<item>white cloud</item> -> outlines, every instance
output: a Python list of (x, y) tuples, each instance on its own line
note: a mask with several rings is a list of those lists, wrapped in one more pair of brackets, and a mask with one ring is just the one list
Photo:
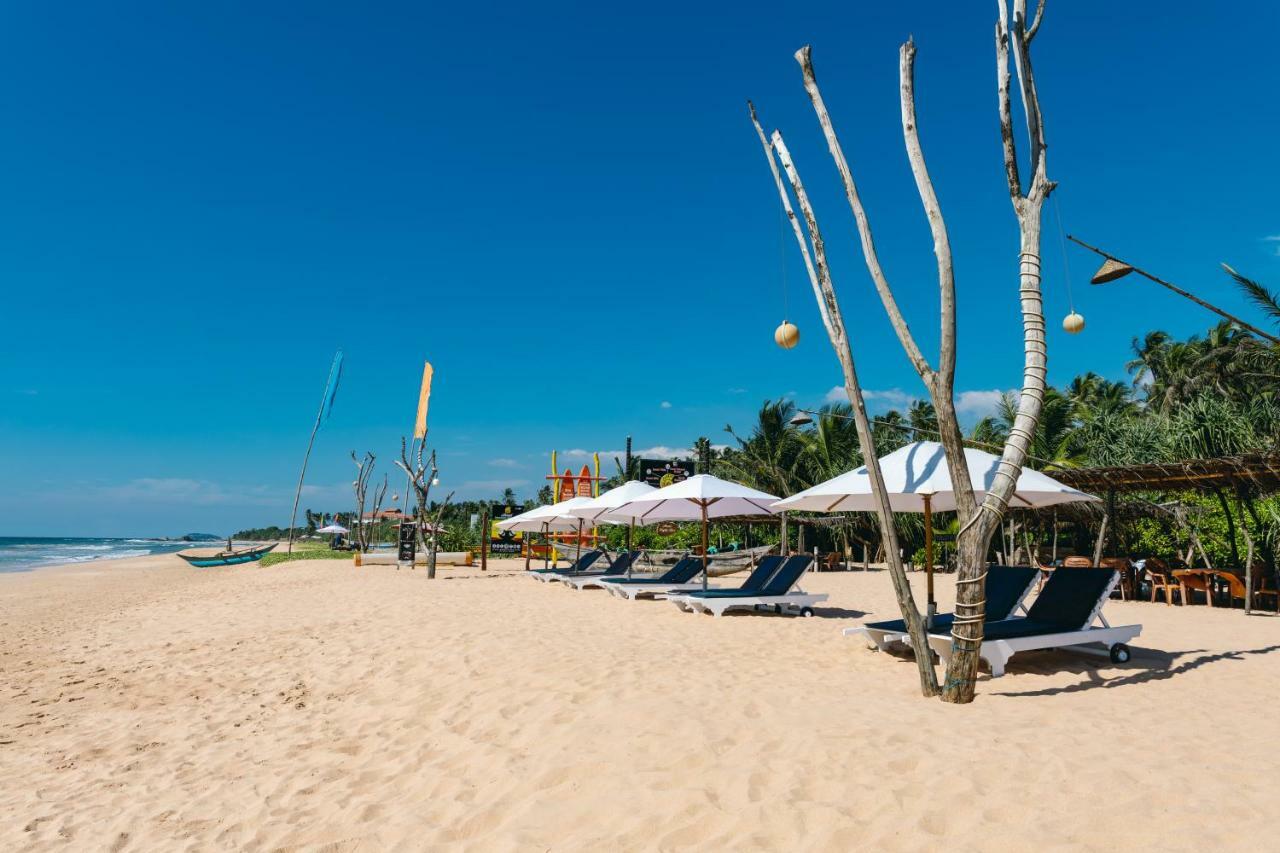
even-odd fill
[[(644, 448), (632, 448), (632, 455), (636, 458), (682, 458), (695, 456), (692, 448), (657, 445)], [(571, 459), (589, 459), (593, 452), (580, 449), (572, 449), (565, 451), (559, 451), (558, 460)], [(599, 450), (599, 455), (603, 463), (615, 459), (625, 459), (625, 449)], [(726, 449), (729, 445), (712, 443), (712, 449), (718, 452)]]
[(1277, 257), (1280, 257), (1280, 235), (1270, 235), (1262, 238), (1262, 241), (1274, 244), (1274, 252)]
[(668, 409), (672, 408), (672, 404), (668, 401), (661, 401), (660, 407), (664, 409)]
[(958, 415), (965, 416), (984, 417), (995, 414), (1003, 398), (1005, 391), (994, 390), (973, 390), (960, 392), (955, 399), (955, 408)]
[[(891, 408), (905, 408), (917, 399), (915, 396), (898, 388), (883, 390), (870, 389), (863, 392), (864, 400), (873, 405), (873, 409), (883, 406)], [(832, 387), (824, 397), (825, 403), (848, 403), (849, 399), (845, 388), (842, 384)]]
[(488, 464), (493, 467), (508, 468), (514, 468), (519, 467), (519, 464), (516, 460), (508, 458), (496, 458), (489, 460)]
[(747, 389), (738, 387), (733, 388), (729, 388), (727, 393), (734, 394), (741, 394), (746, 393)]

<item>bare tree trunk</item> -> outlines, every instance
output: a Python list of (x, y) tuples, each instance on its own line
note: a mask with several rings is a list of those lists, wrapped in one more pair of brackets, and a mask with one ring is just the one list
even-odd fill
[(1098, 536), (1096, 541), (1092, 558), (1092, 564), (1099, 567), (1111, 519), (1109, 510), (1104, 512), (1100, 525)]
[[(826, 331), (842, 367), (846, 392), (850, 400), (860, 447), (876, 499), (878, 515), (898, 604), (915, 648), (922, 693), (926, 696), (936, 695), (939, 689), (921, 614), (916, 606), (901, 559), (891, 506), (876, 452), (865, 403), (827, 261), (824, 242), (811, 204), (781, 134), (775, 130), (768, 142), (751, 106), (752, 121), (761, 139), (785, 211), (792, 224), (803, 255)], [(803, 214), (809, 238), (806, 242), (777, 168), (778, 162), (782, 165)]]
[[(929, 393), (938, 417), (940, 436), (952, 478), (961, 530), (957, 538), (957, 616), (952, 629), (953, 644), (943, 699), (953, 702), (969, 702), (973, 697), (984, 620), (986, 553), (992, 534), (999, 527), (1038, 423), (1045, 385), (1044, 319), (1040, 288), (1040, 227), (1042, 206), (1053, 186), (1046, 178), (1042, 119), (1031, 66), (1030, 45), (1040, 25), (1043, 1), (1028, 29), (1025, 0), (1016, 0), (1011, 20), (1004, 0), (999, 0), (996, 32), (999, 108), (1005, 167), (1011, 197), (1020, 228), (1019, 290), (1023, 316), (1024, 378), (1017, 412), (993, 486), (980, 508), (975, 502), (963, 453), (963, 441), (953, 403), (956, 330), (954, 278), (948, 235), (919, 141), (914, 98), (914, 43), (909, 40), (900, 50), (900, 85), (904, 143), (933, 238), (939, 278), (941, 331), (938, 370), (933, 370), (914, 340), (879, 261), (869, 220), (816, 81), (808, 46), (797, 52), (806, 88), (841, 179), (855, 220), (867, 269), (901, 345)], [(1012, 42), (1031, 149), (1032, 182), (1025, 196), (1021, 188), (1012, 127), (1008, 57)], [(817, 293), (829, 335), (834, 294)], [(840, 358), (845, 361), (835, 334), (830, 335)], [(816, 293), (823, 276), (814, 276), (809, 264)], [(886, 549), (897, 559), (896, 543)]]
[[(407, 473), (410, 486), (414, 491), (417, 502), (414, 515), (416, 534), (420, 548), (425, 552), (427, 548), (425, 532), (431, 525), (428, 515), (429, 499), (430, 490), (439, 474), (435, 450), (431, 454), (428, 460), (424, 460), (426, 440), (425, 435), (416, 448), (416, 458), (411, 462), (406, 441), (402, 436), (401, 458), (394, 463)], [(428, 580), (435, 577), (433, 558), (428, 565)]]

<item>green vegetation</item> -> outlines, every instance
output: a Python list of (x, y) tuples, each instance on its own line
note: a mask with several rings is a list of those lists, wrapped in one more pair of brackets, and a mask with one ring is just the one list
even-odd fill
[(353, 561), (354, 553), (331, 550), (325, 542), (311, 541), (295, 542), (292, 553), (281, 551), (274, 551), (263, 556), (260, 562), (261, 566), (266, 567), (296, 560), (311, 560), (320, 559)]

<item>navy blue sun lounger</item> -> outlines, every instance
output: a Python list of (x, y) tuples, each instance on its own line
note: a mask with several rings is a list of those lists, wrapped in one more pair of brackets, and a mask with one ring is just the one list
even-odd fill
[[(1081, 651), (1097, 651), (1096, 645), (1116, 663), (1127, 662), (1131, 655), (1126, 643), (1141, 633), (1142, 625), (1110, 626), (1100, 612), (1119, 579), (1119, 573), (1112, 569), (1062, 568), (1054, 571), (1023, 618), (1012, 618), (986, 623), (979, 655), (990, 664), (993, 677), (1002, 675), (1007, 661), (1018, 651), (1081, 646)], [(951, 636), (934, 630), (929, 635), (930, 646), (946, 661), (951, 653)], [(1101, 621), (1101, 626), (1093, 627), (1094, 620)]]
[[(1012, 618), (1040, 578), (1040, 570), (1034, 567), (1016, 566), (990, 566), (985, 587), (987, 621), (992, 622)], [(898, 619), (870, 623), (845, 630), (845, 636), (865, 635), (883, 649), (907, 635), (906, 621)], [(954, 614), (936, 614), (929, 629), (933, 634), (949, 631), (953, 623)]]

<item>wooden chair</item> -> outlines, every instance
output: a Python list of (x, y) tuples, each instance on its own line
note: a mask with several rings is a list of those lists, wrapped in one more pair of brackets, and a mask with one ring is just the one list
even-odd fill
[(1214, 576), (1224, 587), (1228, 595), (1227, 607), (1233, 607), (1236, 600), (1240, 600), (1242, 607), (1246, 598), (1246, 586), (1244, 578), (1232, 571), (1220, 570), (1213, 572)]
[(834, 551), (828, 554), (824, 559), (825, 565), (827, 571), (836, 571), (841, 569), (841, 554)]
[(1113, 569), (1119, 572), (1120, 581), (1117, 585), (1121, 600), (1130, 600), (1134, 598), (1134, 575), (1131, 561), (1124, 557), (1108, 557), (1100, 559), (1099, 567)]
[(1090, 558), (1081, 556), (1070, 556), (1063, 559), (1062, 564), (1063, 568), (1091, 568), (1095, 566)]
[[(1155, 604), (1157, 593), (1162, 595), (1167, 605), (1172, 606), (1173, 591), (1182, 592), (1180, 583), (1173, 576), (1168, 564), (1159, 558), (1152, 557), (1145, 560), (1144, 567), (1151, 589), (1150, 601)], [(1181, 600), (1185, 603), (1185, 597)]]
[(1253, 600), (1256, 605), (1261, 606), (1264, 601), (1270, 600), (1274, 611), (1280, 612), (1280, 590), (1275, 585), (1275, 577), (1267, 571), (1267, 567), (1259, 563), (1255, 562), (1253, 570), (1254, 581)]

